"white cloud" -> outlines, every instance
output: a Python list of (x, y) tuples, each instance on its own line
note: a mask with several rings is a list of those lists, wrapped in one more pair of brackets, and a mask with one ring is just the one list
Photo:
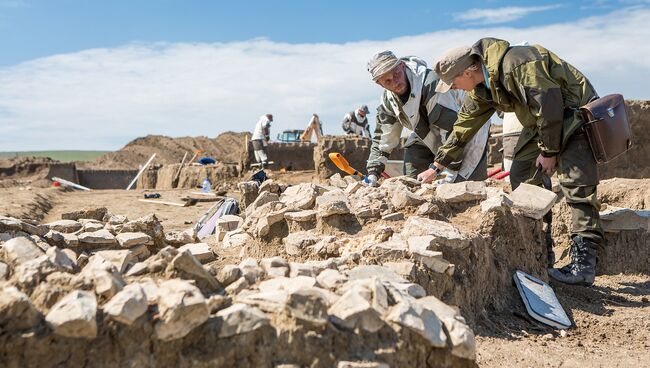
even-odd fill
[(269, 112), (274, 114), (273, 136), (284, 129), (304, 128), (315, 111), (322, 117), (325, 133), (339, 134), (341, 117), (359, 104), (366, 103), (373, 109), (378, 103), (381, 89), (371, 81), (365, 67), (368, 58), (377, 50), (390, 48), (400, 55), (419, 55), (431, 63), (446, 49), (464, 44), (468, 45), (485, 36), (500, 37), (514, 42), (527, 41), (544, 45), (587, 74), (601, 95), (619, 91), (629, 98), (650, 98), (643, 79), (650, 74), (650, 46), (643, 31), (650, 21), (650, 9), (637, 9), (562, 24), (525, 28), (492, 28), (465, 30), (449, 30), (379, 42), (369, 41), (340, 44), (284, 44), (262, 39), (233, 43), (132, 44), (110, 49), (94, 49), (43, 58), (0, 69), (0, 151), (63, 149), (118, 149), (132, 139), (149, 134), (161, 134), (173, 136), (202, 135), (213, 137), (226, 130), (250, 131), (260, 115)]
[(458, 21), (467, 22), (474, 24), (481, 24), (486, 25), (506, 23), (520, 19), (532, 13), (540, 12), (558, 8), (561, 5), (549, 5), (545, 6), (523, 7), (507, 7), (488, 9), (480, 9), (476, 8), (467, 10), (461, 13), (454, 14), (454, 19)]

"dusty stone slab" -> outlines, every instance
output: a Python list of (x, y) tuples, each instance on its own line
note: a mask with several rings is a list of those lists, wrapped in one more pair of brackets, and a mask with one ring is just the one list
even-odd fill
[(60, 220), (48, 223), (47, 222), (46, 226), (53, 230), (63, 233), (73, 233), (81, 229), (84, 226), (80, 222), (73, 220)]
[(405, 187), (401, 187), (392, 191), (392, 193), (390, 196), (390, 200), (395, 209), (398, 210), (404, 209), (410, 207), (418, 207), (426, 201), (423, 197), (413, 193)]
[(289, 293), (286, 305), (292, 316), (299, 320), (318, 326), (325, 326), (328, 321), (328, 303), (327, 298), (323, 292), (318, 288), (312, 287), (310, 288), (300, 288)]
[(464, 181), (466, 182), (454, 183), (447, 183), (439, 185), (436, 189), (436, 197), (450, 203), (461, 203), (470, 201), (483, 200), (487, 198), (486, 187), (485, 182), (481, 181)]
[(225, 234), (221, 244), (221, 247), (226, 249), (236, 247), (243, 247), (250, 242), (254, 240), (251, 235), (245, 231), (241, 229), (230, 231)]
[(313, 209), (318, 193), (314, 184), (310, 183), (303, 183), (291, 186), (290, 186), (284, 191), (280, 197), (280, 202), (284, 203), (290, 211), (305, 210)]
[(195, 328), (204, 323), (209, 318), (209, 310), (207, 305), (205, 299), (198, 288), (187, 281), (176, 279), (170, 279), (159, 284), (159, 296), (158, 305), (160, 318), (155, 325), (155, 332), (158, 339), (165, 341), (169, 341), (184, 337), (188, 334)]
[(235, 265), (225, 265), (217, 272), (216, 277), (220, 284), (224, 286), (228, 286), (234, 282), (242, 276), (241, 270)]
[(0, 329), (7, 331), (15, 331), (30, 328), (36, 325), (40, 322), (41, 318), (40, 314), (31, 302), (28, 296), (13, 286), (0, 289)]
[(350, 208), (350, 204), (345, 194), (341, 191), (342, 192), (328, 192), (324, 195), (316, 198), (316, 202), (318, 214), (319, 217), (327, 217), (337, 215), (345, 215), (351, 213)]
[(317, 212), (313, 210), (302, 210), (304, 211), (293, 212), (289, 212), (285, 213), (285, 219), (292, 221), (301, 222), (317, 221), (316, 220), (316, 218)]
[(115, 238), (120, 246), (120, 247), (125, 248), (131, 248), (140, 245), (144, 245), (148, 244), (152, 242), (152, 240), (150, 236), (144, 233), (140, 232), (127, 232), (123, 233), (120, 233), (115, 236)]
[(315, 277), (303, 276), (298, 276), (293, 278), (283, 277), (278, 277), (271, 279), (263, 281), (259, 284), (259, 289), (261, 292), (265, 292), (284, 291), (291, 292), (301, 288), (310, 287), (314, 287), (317, 283)]
[(38, 247), (34, 241), (29, 238), (23, 237), (17, 237), (9, 240), (3, 244), (2, 249), (5, 255), (5, 259), (9, 264), (16, 265), (32, 260), (44, 255), (44, 252)]
[(387, 262), (383, 263), (383, 266), (389, 269), (399, 276), (408, 279), (413, 279), (415, 276), (415, 272), (416, 268), (415, 263), (406, 261), (401, 262)]
[(55, 304), (47, 315), (45, 319), (55, 334), (67, 337), (92, 339), (97, 336), (97, 325), (96, 321), (97, 303), (94, 293), (76, 290), (71, 292)]
[(448, 332), (452, 347), (452, 355), (465, 359), (475, 360), (476, 356), (476, 345), (475, 336), (470, 327), (466, 324), (465, 320), (460, 314), (458, 308), (447, 305), (432, 295), (416, 300), (416, 303), (427, 309), (431, 310), (443, 323)]
[(92, 232), (86, 232), (78, 234), (78, 238), (79, 242), (87, 244), (109, 246), (114, 245), (117, 243), (114, 235), (110, 231), (103, 229), (98, 231)]
[(452, 225), (446, 222), (415, 216), (411, 216), (405, 223), (402, 232), (406, 236), (422, 236), (429, 235), (434, 237), (437, 244), (454, 248), (462, 249), (469, 246), (469, 239), (466, 235), (462, 233)]
[(2, 262), (0, 262), (0, 280), (5, 280), (8, 278), (10, 269), (9, 270), (9, 266), (6, 263)]
[(340, 271), (332, 269), (326, 269), (319, 274), (316, 278), (319, 285), (324, 288), (331, 289), (335, 289), (344, 284), (349, 278), (340, 272)]
[(221, 287), (215, 277), (208, 272), (194, 256), (187, 252), (179, 252), (173, 259), (170, 265), (178, 276), (179, 276), (183, 279), (196, 281), (198, 287), (202, 290), (208, 292), (212, 292), (221, 290)]
[(405, 219), (404, 213), (400, 212), (395, 212), (382, 216), (381, 219), (385, 221), (401, 221)]
[(113, 319), (124, 324), (129, 325), (133, 324), (139, 317), (145, 313), (148, 307), (147, 298), (143, 289), (138, 283), (137, 283), (127, 285), (119, 292), (110, 299), (102, 308), (105, 313)]
[(134, 248), (129, 249), (117, 250), (104, 250), (96, 252), (95, 254), (100, 256), (105, 259), (111, 263), (116, 267), (119, 272), (124, 273), (129, 264), (134, 264), (139, 260), (143, 258), (149, 253), (146, 247), (142, 246), (139, 246)]
[(512, 207), (513, 203), (509, 196), (505, 194), (499, 194), (501, 195), (492, 196), (485, 200), (481, 202), (481, 212), (486, 213), (493, 211), (498, 211), (503, 212), (507, 208)]
[(216, 313), (217, 318), (223, 319), (218, 336), (223, 338), (247, 333), (258, 329), (268, 325), (269, 321), (268, 317), (260, 310), (254, 307), (245, 304), (237, 303)]
[(512, 207), (525, 216), (528, 217), (539, 220), (553, 207), (557, 198), (557, 195), (551, 191), (545, 189), (531, 184), (523, 183), (509, 195), (513, 203)]
[(407, 282), (407, 280), (400, 276), (399, 276), (389, 268), (377, 265), (362, 265), (358, 266), (347, 272), (348, 276), (351, 281), (358, 280), (366, 279), (376, 277), (382, 280), (398, 282)]
[(427, 309), (416, 303), (401, 302), (391, 308), (386, 318), (389, 321), (394, 322), (405, 328), (412, 330), (419, 334), (427, 340), (432, 347), (445, 348), (447, 338), (443, 329), (441, 321), (438, 318), (431, 310)]
[(285, 247), (286, 254), (295, 256), (303, 254), (306, 248), (317, 243), (320, 239), (319, 237), (311, 233), (307, 232), (295, 232), (297, 233), (292, 233), (283, 239), (283, 243)]
[(192, 243), (190, 244), (186, 244), (178, 248), (179, 252), (183, 252), (187, 251), (193, 256), (201, 263), (207, 263), (212, 261), (216, 258), (210, 246), (206, 243)]

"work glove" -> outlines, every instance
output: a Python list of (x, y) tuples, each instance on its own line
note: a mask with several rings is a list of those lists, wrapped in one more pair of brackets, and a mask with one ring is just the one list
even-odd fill
[(369, 174), (364, 180), (364, 181), (368, 186), (373, 187), (377, 187), (378, 185), (378, 179), (377, 175), (373, 174)]

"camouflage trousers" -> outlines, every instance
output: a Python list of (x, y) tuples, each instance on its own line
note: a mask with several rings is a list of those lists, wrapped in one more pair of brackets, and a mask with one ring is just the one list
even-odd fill
[[(428, 169), (430, 164), (435, 161), (435, 154), (426, 145), (415, 143), (405, 149), (404, 158), (404, 167), (403, 169), (404, 175), (414, 178), (416, 178), (418, 174)], [(454, 182), (471, 181), (479, 181), (487, 179), (487, 154), (484, 152), (481, 160), (469, 178), (464, 178), (460, 175), (457, 176)]]
[[(598, 168), (585, 133), (579, 130), (576, 134), (569, 138), (558, 157), (557, 164), (558, 176), (562, 192), (572, 211), (572, 221), (571, 236), (577, 235), (601, 245), (603, 241), (603, 234), (599, 214), (600, 204), (597, 198)], [(535, 162), (540, 152), (535, 138), (515, 154), (510, 173), (510, 179), (513, 190), (522, 183), (533, 177), (536, 170)], [(542, 186), (541, 180), (531, 183)]]

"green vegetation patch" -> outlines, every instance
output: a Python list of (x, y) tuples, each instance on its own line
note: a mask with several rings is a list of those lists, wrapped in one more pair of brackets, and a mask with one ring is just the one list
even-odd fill
[(4, 159), (16, 157), (46, 157), (63, 162), (80, 161), (85, 161), (92, 160), (111, 151), (78, 151), (72, 150), (70, 151), (34, 151), (12, 152), (0, 152), (0, 159)]

